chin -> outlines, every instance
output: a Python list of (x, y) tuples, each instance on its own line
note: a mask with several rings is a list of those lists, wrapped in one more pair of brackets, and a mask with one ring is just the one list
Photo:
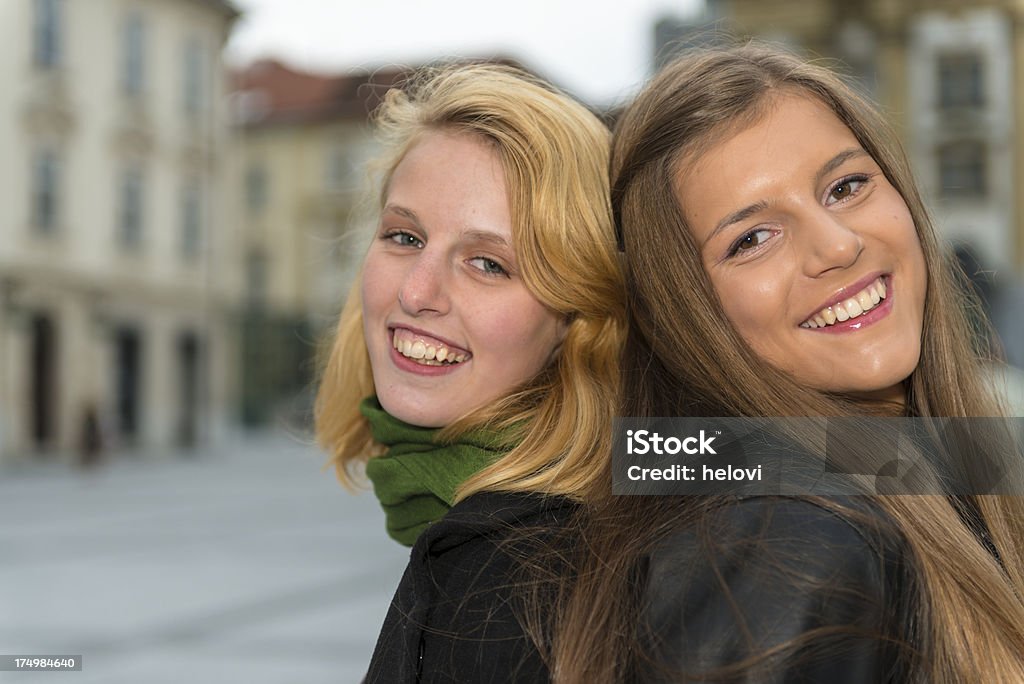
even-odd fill
[(448, 417), (440, 415), (436, 412), (422, 410), (422, 405), (414, 406), (410, 405), (409, 402), (378, 395), (378, 400), (385, 411), (393, 417), (410, 425), (426, 428), (441, 428), (451, 423)]

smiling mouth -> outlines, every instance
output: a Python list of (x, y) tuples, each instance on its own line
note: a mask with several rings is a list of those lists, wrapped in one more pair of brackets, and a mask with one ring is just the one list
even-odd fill
[(878, 306), (887, 297), (887, 289), (883, 277), (879, 277), (865, 288), (851, 297), (831, 306), (824, 308), (800, 324), (801, 328), (811, 329), (828, 327), (860, 316)]
[(454, 350), (440, 342), (428, 342), (410, 331), (396, 328), (393, 333), (393, 346), (398, 353), (422, 365), (433, 366), (449, 366), (458, 364), (467, 360), (471, 355), (466, 352)]

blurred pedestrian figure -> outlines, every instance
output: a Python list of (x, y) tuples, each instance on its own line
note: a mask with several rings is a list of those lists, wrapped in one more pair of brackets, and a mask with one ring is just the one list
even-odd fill
[(97, 408), (95, 402), (88, 402), (83, 408), (78, 448), (79, 464), (82, 468), (87, 469), (98, 466), (102, 458), (103, 444), (102, 432)]

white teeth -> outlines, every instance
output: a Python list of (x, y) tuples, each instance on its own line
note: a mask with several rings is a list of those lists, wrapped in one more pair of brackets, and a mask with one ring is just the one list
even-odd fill
[(452, 365), (464, 361), (468, 358), (466, 354), (457, 354), (443, 346), (436, 347), (421, 340), (401, 339), (397, 332), (393, 336), (393, 346), (399, 353), (424, 365), (438, 366), (443, 365)]
[(842, 302), (823, 309), (806, 320), (801, 327), (814, 329), (833, 325), (837, 322), (842, 322), (859, 316), (877, 306), (886, 296), (886, 288), (883, 278), (878, 278), (862, 291)]

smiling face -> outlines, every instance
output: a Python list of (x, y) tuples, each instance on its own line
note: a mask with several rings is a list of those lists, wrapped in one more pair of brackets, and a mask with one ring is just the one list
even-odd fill
[(563, 319), (532, 296), (520, 276), (513, 243), (512, 224), (504, 174), (497, 152), (482, 138), (465, 132), (430, 132), (415, 143), (395, 169), (386, 193), (378, 231), (364, 262), (362, 289), (364, 330), (377, 398), (390, 414), (410, 424), (439, 428), (505, 394), (533, 377), (549, 364), (564, 333)]
[(730, 322), (758, 356), (814, 389), (903, 402), (906, 396), (901, 384), (916, 367), (920, 355), (926, 280), (924, 258), (907, 204), (849, 130), (827, 107), (807, 96), (791, 91), (776, 95), (763, 118), (682, 167), (676, 179), (676, 194), (701, 251), (701, 258)]

